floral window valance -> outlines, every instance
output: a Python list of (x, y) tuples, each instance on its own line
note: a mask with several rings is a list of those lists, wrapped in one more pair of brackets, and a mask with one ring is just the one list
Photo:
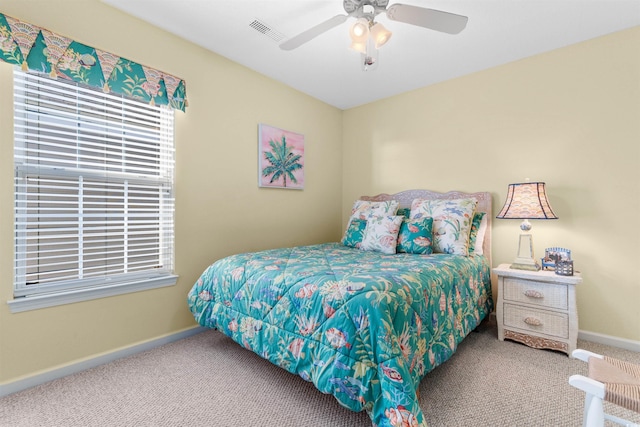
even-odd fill
[(34, 25), (26, 23), (0, 13), (0, 60), (21, 66), (23, 70), (31, 70), (48, 74), (52, 77), (68, 79), (94, 87), (102, 88), (106, 92), (113, 92), (155, 105), (167, 105), (184, 112), (187, 105), (186, 96), (186, 86), (184, 80), (107, 52), (83, 44)]

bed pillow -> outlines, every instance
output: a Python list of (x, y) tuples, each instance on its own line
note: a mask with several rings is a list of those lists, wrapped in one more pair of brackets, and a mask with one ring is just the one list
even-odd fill
[(477, 202), (475, 198), (465, 198), (463, 199), (436, 199), (432, 200), (424, 199), (415, 199), (412, 204), (411, 213), (411, 219), (417, 219), (425, 217), (433, 217), (433, 251), (436, 253), (443, 253), (468, 256), (469, 252), (469, 237), (473, 216)]
[[(474, 213), (469, 239), (469, 253), (480, 255), (484, 254), (482, 248), (484, 239), (484, 235), (486, 231), (487, 221), (485, 212), (477, 212)], [(482, 230), (482, 233), (479, 232)]]
[(360, 246), (362, 250), (381, 252), (387, 254), (396, 254), (397, 239), (401, 224), (404, 219), (404, 216), (376, 216), (368, 219), (364, 233), (364, 237)]
[(395, 215), (400, 216), (405, 216), (406, 219), (410, 218), (410, 208), (398, 208)]
[(350, 221), (344, 236), (341, 243), (345, 246), (359, 248), (364, 236), (364, 231), (367, 225), (367, 221), (362, 219), (354, 218), (350, 220)]
[(425, 217), (414, 220), (405, 218), (401, 224), (397, 243), (396, 252), (400, 253), (421, 254), (429, 254), (433, 253), (432, 246), (432, 242), (433, 238), (432, 233), (433, 218), (429, 217)]
[(483, 255), (483, 249), (485, 237), (488, 226), (488, 217), (486, 214), (482, 219), (475, 244), (474, 253), (478, 255)]
[[(375, 216), (394, 216), (399, 205), (398, 201), (393, 200), (381, 202), (375, 202), (360, 200), (356, 200), (353, 205), (347, 227), (347, 229), (353, 218), (366, 220)], [(346, 237), (346, 229), (343, 238)]]

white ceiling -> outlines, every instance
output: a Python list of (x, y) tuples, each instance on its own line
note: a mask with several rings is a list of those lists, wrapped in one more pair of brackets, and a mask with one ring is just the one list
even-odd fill
[[(390, 41), (380, 49), (377, 70), (361, 71), (359, 53), (349, 49), (350, 40), (348, 32), (352, 19), (290, 52), (279, 49), (280, 42), (338, 14), (345, 14), (341, 0), (322, 1), (300, 0), (101, 0), (106, 3), (336, 107), (346, 109), (394, 95), (628, 28), (640, 25), (640, 0), (398, 0), (390, 0), (389, 4), (401, 3), (441, 10), (467, 16), (469, 20), (466, 29), (456, 36), (389, 20), (383, 13), (375, 19), (394, 33)], [(256, 20), (270, 28), (267, 36), (249, 25)]]

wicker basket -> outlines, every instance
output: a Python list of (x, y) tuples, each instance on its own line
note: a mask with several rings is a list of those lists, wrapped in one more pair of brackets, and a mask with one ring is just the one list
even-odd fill
[(574, 272), (573, 265), (573, 261), (571, 260), (568, 260), (564, 261), (558, 261), (556, 264), (555, 269), (555, 273), (559, 275), (566, 276), (573, 276)]

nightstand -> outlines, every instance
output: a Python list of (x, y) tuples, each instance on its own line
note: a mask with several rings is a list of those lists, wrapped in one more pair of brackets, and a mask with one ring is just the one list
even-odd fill
[(492, 270), (498, 276), (498, 303), (496, 309), (499, 340), (509, 339), (520, 342), (534, 348), (542, 348), (562, 351), (569, 355), (576, 348), (578, 328), (578, 319), (576, 303), (576, 286), (583, 281), (581, 275), (575, 272), (573, 276), (561, 276), (552, 271), (531, 271), (510, 269), (510, 264), (502, 264)]

